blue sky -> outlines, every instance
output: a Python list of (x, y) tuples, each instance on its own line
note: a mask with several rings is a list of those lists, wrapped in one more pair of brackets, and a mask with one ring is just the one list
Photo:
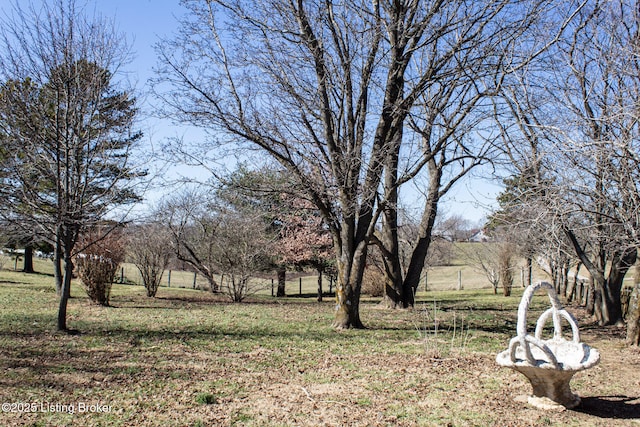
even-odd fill
[[(119, 31), (125, 34), (129, 41), (133, 41), (133, 50), (136, 55), (129, 71), (138, 75), (141, 85), (151, 74), (152, 68), (155, 63), (155, 54), (153, 48), (154, 43), (158, 40), (158, 36), (169, 35), (179, 27), (175, 16), (179, 16), (185, 8), (179, 5), (179, 0), (76, 0), (78, 6), (84, 6), (90, 15), (94, 10), (99, 14), (109, 18), (113, 18)], [(37, 5), (59, 0), (0, 0), (0, 13), (4, 15), (11, 11), (13, 4), (18, 1), (22, 8), (27, 9), (29, 4)]]
[(180, 16), (185, 9), (179, 5), (179, 0), (88, 0), (88, 10), (94, 8), (97, 12), (106, 17), (113, 18), (118, 30), (125, 34), (130, 42), (133, 42), (134, 60), (130, 67), (132, 72), (138, 75), (141, 86), (152, 74), (152, 69), (156, 62), (156, 57), (153, 47), (160, 36), (169, 36), (178, 29), (178, 23), (176, 17)]
[[(156, 64), (156, 55), (154, 48), (160, 37), (169, 37), (178, 30), (178, 18), (185, 11), (178, 0), (77, 0), (79, 6), (85, 3), (89, 12), (94, 11), (106, 17), (113, 18), (118, 30), (124, 34), (132, 45), (133, 57), (132, 61), (126, 68), (127, 76), (142, 95), (148, 90), (147, 80), (153, 76), (153, 69)], [(500, 189), (488, 180), (475, 178), (461, 181), (446, 198), (443, 208), (445, 215), (460, 214), (475, 223), (480, 221), (490, 210)], [(146, 143), (156, 151), (164, 139), (179, 136), (194, 138), (201, 138), (203, 133), (188, 127), (177, 126), (145, 114), (140, 128), (144, 131)], [(149, 114), (153, 109), (153, 99), (143, 96), (144, 102), (143, 108)], [(3, 14), (9, 10), (13, 0), (0, 0), (0, 8)], [(168, 173), (182, 173), (188, 168), (177, 168)], [(24, 8), (29, 0), (18, 0)], [(36, 5), (47, 0), (32, 0)], [(411, 198), (409, 190), (407, 198)]]

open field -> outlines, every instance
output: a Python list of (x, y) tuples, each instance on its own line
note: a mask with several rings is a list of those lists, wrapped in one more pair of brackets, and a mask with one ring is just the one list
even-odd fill
[[(257, 296), (242, 304), (232, 304), (217, 295), (188, 289), (162, 288), (155, 299), (146, 298), (140, 286), (116, 285), (112, 294), (112, 308), (93, 306), (75, 284), (69, 307), (69, 325), (81, 332), (77, 335), (54, 333), (57, 300), (50, 275), (0, 271), (0, 403), (16, 404), (0, 412), (0, 426), (488, 426), (623, 426), (640, 425), (640, 351), (623, 347), (623, 329), (614, 328), (600, 329), (589, 323), (579, 309), (571, 309), (581, 319), (582, 340), (602, 351), (602, 363), (589, 371), (578, 373), (572, 383), (573, 390), (584, 398), (581, 408), (560, 413), (537, 410), (513, 400), (531, 390), (524, 377), (495, 365), (495, 354), (504, 349), (515, 332), (515, 312), (522, 291), (516, 288), (514, 297), (494, 296), (489, 288), (419, 293), (420, 302), (414, 311), (380, 310), (375, 299), (364, 299), (361, 314), (367, 330), (335, 332), (331, 327), (332, 302), (317, 303), (311, 298)], [(533, 300), (536, 313), (546, 307), (546, 296)]]

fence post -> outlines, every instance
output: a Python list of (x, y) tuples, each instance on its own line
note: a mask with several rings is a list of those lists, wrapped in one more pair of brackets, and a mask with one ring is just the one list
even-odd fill
[(197, 272), (194, 272), (193, 285), (193, 289), (196, 289), (196, 282), (197, 276)]
[(271, 296), (274, 297), (274, 280), (275, 279), (271, 278)]
[(124, 284), (124, 267), (121, 267), (120, 282), (122, 284)]
[(171, 270), (168, 270), (168, 277), (167, 286), (170, 287), (171, 283)]
[(300, 277), (299, 280), (299, 295), (302, 296), (302, 277)]
[(458, 272), (458, 290), (462, 290), (463, 289), (462, 282), (462, 272), (460, 269)]

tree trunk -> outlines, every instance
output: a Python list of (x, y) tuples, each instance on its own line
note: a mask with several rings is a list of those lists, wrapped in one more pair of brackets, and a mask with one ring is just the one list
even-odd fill
[(318, 302), (322, 302), (323, 298), (323, 289), (322, 285), (323, 277), (323, 270), (320, 266), (317, 270), (318, 274), (317, 291), (317, 300)]
[(557, 261), (557, 258), (551, 257), (550, 256), (550, 261), (549, 265), (550, 269), (552, 282), (554, 286), (554, 289), (558, 295), (560, 293), (559, 284), (559, 278), (560, 274), (559, 273), (559, 269)]
[(568, 262), (565, 260), (562, 265), (561, 270), (560, 294), (560, 296), (566, 299), (567, 295), (567, 290), (569, 282), (569, 270), (570, 268)]
[(277, 271), (277, 279), (278, 283), (276, 296), (279, 297), (285, 297), (286, 295), (286, 268), (284, 267), (280, 267)]
[(581, 264), (582, 263), (578, 263), (576, 266), (576, 270), (574, 274), (573, 279), (569, 293), (566, 300), (569, 304), (570, 303), (575, 299), (577, 298), (579, 303), (580, 303), (580, 294), (578, 291), (578, 285), (580, 281), (579, 279), (579, 275)]
[(64, 273), (59, 305), (57, 324), (58, 331), (68, 331), (66, 319), (68, 301), (70, 297), (71, 280), (74, 268), (70, 253), (65, 253), (64, 258)]
[(339, 330), (352, 328), (355, 329), (365, 329), (360, 319), (359, 312), (359, 296), (351, 283), (343, 284), (338, 280), (335, 293), (336, 295), (336, 311), (333, 326)]
[(429, 163), (430, 180), (429, 181), (429, 189), (420, 225), (418, 239), (414, 248), (403, 284), (404, 307), (413, 307), (415, 303), (415, 292), (417, 291), (431, 241), (433, 229), (437, 215), (439, 198), (439, 192), (442, 176), (442, 170), (435, 165), (433, 161)]
[(579, 280), (578, 283), (578, 304), (583, 307), (586, 306), (586, 294), (587, 292), (585, 286), (585, 280)]
[(576, 285), (577, 281), (576, 283), (575, 277), (569, 284), (566, 297), (565, 300), (567, 303), (571, 303), (575, 297)]
[(69, 332), (66, 321), (68, 300), (71, 298), (71, 283), (73, 275), (74, 266), (72, 256), (80, 231), (80, 226), (77, 224), (60, 224), (57, 230), (59, 234), (56, 238), (59, 244), (58, 247), (63, 260), (64, 270), (62, 281), (58, 315), (57, 324), (58, 331), (65, 331)]
[(587, 283), (586, 289), (585, 308), (589, 315), (595, 315), (595, 286), (594, 282), (593, 277), (590, 277)]
[(640, 263), (637, 263), (635, 270), (634, 287), (630, 298), (627, 319), (627, 330), (626, 343), (630, 346), (636, 346), (640, 345)]
[[(402, 270), (400, 261), (398, 237), (397, 232), (397, 212), (393, 208), (394, 214), (389, 213), (385, 211), (385, 224), (382, 231), (382, 246), (381, 251), (383, 254), (383, 260), (385, 271), (385, 284), (383, 304), (386, 307), (392, 309), (406, 307), (406, 299), (404, 295), (402, 274)], [(396, 226), (392, 227), (386, 222), (388, 218), (389, 214), (395, 222)]]
[[(367, 242), (362, 241), (355, 249), (353, 253), (349, 253), (348, 246), (343, 248), (343, 253), (337, 261), (338, 267), (338, 275), (335, 292), (336, 300), (335, 314), (333, 326), (337, 329), (347, 329), (351, 328), (360, 329), (364, 328), (359, 315), (359, 306), (362, 280), (366, 263), (367, 247)], [(345, 248), (348, 252), (344, 252)]]
[(62, 295), (63, 281), (63, 274), (61, 262), (62, 260), (62, 251), (59, 239), (55, 239), (57, 240), (54, 250), (53, 260), (54, 266), (54, 276), (56, 289), (56, 293), (60, 296)]
[(636, 346), (640, 345), (640, 301), (639, 303), (640, 295), (640, 285), (638, 282), (634, 287), (629, 304), (629, 312), (627, 318), (627, 332), (626, 341), (629, 346)]
[(594, 286), (592, 290), (593, 294), (593, 315), (596, 319), (600, 325), (606, 324), (605, 319), (608, 318), (607, 306), (603, 302), (602, 291), (600, 287)]
[[(382, 229), (380, 233), (379, 245), (382, 253), (385, 270), (385, 284), (383, 305), (389, 308), (401, 308), (406, 306), (407, 302), (404, 292), (398, 233), (398, 171), (399, 151), (402, 135), (402, 126), (394, 129), (395, 138), (391, 150), (386, 159), (386, 165), (384, 178), (385, 200), (382, 210)], [(403, 86), (403, 82), (397, 82), (399, 89)]]
[(399, 245), (397, 229), (397, 211), (394, 206), (393, 208), (385, 208), (383, 214), (384, 220), (378, 247), (379, 246), (381, 251), (384, 265), (385, 273), (384, 295), (382, 305), (392, 309), (405, 307), (405, 299), (403, 293), (403, 287), (402, 272), (399, 254)]
[(382, 303), (382, 306), (390, 309), (405, 308), (405, 302), (402, 277), (397, 269), (387, 269), (385, 264), (385, 272), (384, 295)]
[[(218, 283), (212, 273), (206, 276), (206, 277), (209, 283), (210, 288), (211, 292), (216, 293), (220, 292), (220, 283)], [(195, 273), (194, 280), (194, 289), (195, 287), (197, 273)], [(221, 283), (223, 279), (221, 277)]]
[(24, 258), (24, 265), (23, 272), (28, 273), (34, 273), (33, 260), (33, 248), (31, 245), (27, 245), (24, 249), (25, 249)]
[(595, 313), (602, 325), (611, 325), (622, 322), (621, 297), (621, 289), (624, 277), (629, 269), (635, 262), (637, 258), (637, 248), (629, 248), (611, 253), (611, 258), (607, 276), (606, 272), (606, 260), (608, 253), (604, 249), (600, 249), (596, 255), (596, 262), (592, 261), (578, 241), (574, 233), (565, 227), (564, 232), (570, 240), (580, 260), (590, 273), (593, 284), (590, 288), (590, 294), (597, 292), (601, 303), (597, 306), (590, 306), (592, 296), (587, 305), (587, 312)]
[(637, 252), (636, 248), (631, 248), (620, 254), (616, 253), (612, 260), (608, 277), (602, 290), (603, 317), (602, 322), (606, 325), (623, 324), (621, 294), (623, 282), (625, 275), (635, 262), (637, 257)]

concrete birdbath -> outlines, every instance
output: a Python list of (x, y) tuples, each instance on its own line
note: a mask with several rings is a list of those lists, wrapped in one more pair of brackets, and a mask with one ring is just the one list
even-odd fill
[[(570, 391), (570, 380), (576, 372), (593, 367), (599, 362), (600, 356), (598, 351), (580, 342), (578, 326), (574, 317), (561, 306), (554, 288), (549, 282), (537, 282), (526, 289), (523, 295), (518, 309), (517, 336), (510, 340), (509, 348), (497, 355), (496, 361), (501, 366), (510, 368), (525, 375), (530, 382), (534, 392), (527, 400), (529, 404), (542, 409), (562, 410), (577, 407), (581, 399)], [(527, 333), (527, 313), (534, 294), (538, 289), (546, 289), (552, 306), (538, 318), (534, 336)], [(543, 329), (548, 318), (552, 319), (554, 332), (552, 338), (546, 340), (542, 338)], [(563, 338), (561, 321), (563, 317), (568, 322), (572, 331), (572, 341)]]

